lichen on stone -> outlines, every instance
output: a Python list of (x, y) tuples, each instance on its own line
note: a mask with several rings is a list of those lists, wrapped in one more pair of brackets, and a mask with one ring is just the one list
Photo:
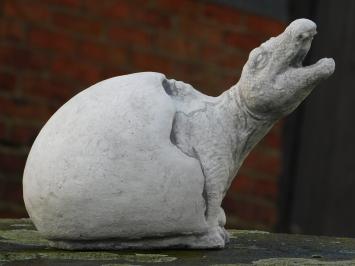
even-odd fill
[[(27, 252), (12, 252), (0, 253), (0, 261), (19, 261), (32, 259), (69, 260), (84, 260), (88, 261), (93, 260), (105, 261), (112, 260), (123, 260), (128, 262), (149, 263), (165, 263), (172, 262), (178, 258), (162, 254), (120, 254), (108, 252), (84, 252), (62, 251), (50, 250), (52, 251), (44, 252), (33, 253)], [(119, 265), (129, 265), (127, 264), (116, 264)]]
[(12, 243), (16, 244), (35, 245), (47, 245), (48, 247), (48, 241), (40, 236), (40, 235), (37, 230), (17, 229), (15, 230), (0, 230), (0, 237), (4, 238), (0, 240), (0, 242)]
[(226, 264), (213, 264), (209, 266), (246, 266), (251, 264), (243, 263), (228, 263)]
[(106, 252), (77, 252), (63, 251), (59, 252), (55, 251), (56, 252), (51, 252), (39, 253), (41, 258), (54, 259), (78, 260), (123, 260), (131, 262), (170, 262), (176, 260), (175, 256), (174, 258), (167, 255), (157, 254), (121, 254)]
[(235, 238), (239, 236), (239, 235), (256, 234), (269, 234), (269, 232), (256, 230), (228, 230), (229, 234), (230, 234), (230, 238)]
[(136, 256), (127, 258), (126, 260), (133, 262), (147, 262), (145, 263), (153, 262), (157, 263), (164, 262), (171, 262), (177, 259), (176, 257), (172, 257), (164, 254), (136, 254), (134, 255)]
[(139, 266), (141, 265), (125, 264), (118, 263), (114, 263), (112, 264), (103, 264), (100, 266)]
[(54, 251), (42, 252), (37, 254), (42, 258), (47, 259), (53, 259), (72, 260), (119, 260), (124, 259), (126, 255), (117, 254), (108, 252), (82, 252), (64, 251), (60, 251), (52, 250)]
[(32, 223), (30, 219), (26, 219), (25, 218), (21, 219), (1, 219), (0, 226), (0, 230), (9, 230), (16, 229), (16, 227), (20, 227), (33, 230), (34, 229), (34, 225)]
[(38, 258), (37, 257), (37, 255), (33, 253), (29, 252), (8, 252), (4, 253), (0, 252), (0, 262), (4, 262), (19, 261), (34, 259)]
[(267, 259), (263, 259), (256, 261), (253, 262), (253, 265), (262, 266), (283, 266), (310, 265), (327, 265), (325, 266), (337, 265), (346, 266), (355, 265), (355, 260), (330, 261), (326, 261), (314, 259), (298, 258), (271, 258)]

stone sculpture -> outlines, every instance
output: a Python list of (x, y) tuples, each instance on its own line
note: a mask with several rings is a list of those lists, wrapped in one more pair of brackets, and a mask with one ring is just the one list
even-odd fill
[(78, 94), (61, 107), (50, 119), (40, 132), (32, 147), (25, 167), (23, 183), (25, 204), (31, 218), (39, 232), (50, 241), (52, 246), (67, 249), (183, 248), (223, 248), (228, 240), (228, 233), (224, 230), (225, 216), (221, 202), (244, 159), (253, 147), (267, 132), (278, 119), (294, 110), (319, 82), (332, 74), (335, 67), (334, 60), (325, 58), (312, 65), (303, 67), (302, 62), (310, 47), (312, 39), (316, 32), (316, 25), (308, 19), (300, 19), (291, 23), (282, 34), (265, 42), (251, 52), (238, 83), (218, 97), (207, 96), (197, 91), (189, 84), (166, 78), (163, 74), (146, 72), (116, 77), (100, 82)]

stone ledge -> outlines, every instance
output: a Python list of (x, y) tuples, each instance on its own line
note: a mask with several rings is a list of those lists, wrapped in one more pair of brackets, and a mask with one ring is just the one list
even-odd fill
[(16, 261), (16, 265), (98, 265), (107, 266), (140, 265), (150, 265), (154, 263), (162, 265), (212, 265), (217, 266), (252, 265), (355, 265), (355, 239), (296, 235), (276, 234), (258, 231), (230, 230), (231, 236), (231, 242), (226, 249), (220, 250), (171, 250), (135, 251), (102, 251), (78, 252), (59, 250), (48, 247), (47, 241), (39, 236), (29, 219), (0, 219), (0, 266), (13, 265)]

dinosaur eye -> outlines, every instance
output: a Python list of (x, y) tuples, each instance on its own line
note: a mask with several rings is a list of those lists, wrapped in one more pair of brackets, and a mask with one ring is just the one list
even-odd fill
[(254, 63), (254, 67), (257, 69), (260, 69), (264, 67), (265, 67), (266, 63), (267, 65), (268, 59), (268, 53), (264, 52), (263, 52), (259, 54), (255, 57)]

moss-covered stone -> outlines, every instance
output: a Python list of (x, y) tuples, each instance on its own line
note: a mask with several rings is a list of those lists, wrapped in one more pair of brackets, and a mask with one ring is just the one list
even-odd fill
[(125, 264), (118, 263), (114, 263), (112, 264), (103, 264), (100, 266), (139, 266), (141, 265)]
[(256, 230), (237, 230), (233, 229), (235, 230), (231, 230), (227, 231), (230, 233), (230, 238), (235, 238), (241, 235), (248, 234), (269, 234), (269, 232)]
[(9, 230), (21, 228), (25, 228), (30, 230), (34, 230), (35, 229), (30, 219), (22, 218), (24, 219), (1, 219), (0, 226), (0, 230)]
[(90, 260), (99, 261), (106, 261), (123, 260), (129, 262), (134, 262), (141, 263), (139, 262), (150, 263), (165, 263), (170, 262), (176, 260), (176, 258), (163, 254), (139, 254), (141, 253), (133, 254), (120, 254), (108, 252), (84, 252), (62, 251), (58, 251), (54, 250), (52, 251), (35, 253), (27, 252), (14, 252), (0, 253), (0, 261), (18, 261), (34, 259), (66, 260), (79, 260), (92, 261)]
[(251, 264), (247, 263), (228, 263), (226, 264), (213, 264), (208, 266), (246, 266)]
[(0, 265), (4, 266), (16, 264), (29, 266), (42, 264), (59, 265), (85, 265), (98, 266), (151, 265), (155, 264), (166, 265), (227, 266), (266, 265), (298, 265), (302, 264), (313, 265), (355, 265), (355, 239), (278, 234), (269, 233), (260, 231), (230, 230), (231, 242), (225, 249), (217, 250), (184, 250), (118, 251), (70, 251), (60, 250), (49, 247), (47, 240), (41, 237), (28, 220), (0, 220)]
[(0, 239), (0, 242), (5, 242), (18, 244), (37, 245), (48, 245), (48, 241), (40, 236), (38, 232), (38, 231), (33, 230), (21, 229), (18, 229), (14, 230), (0, 230), (0, 237), (4, 239)]
[(256, 261), (253, 262), (253, 265), (262, 266), (288, 266), (309, 265), (325, 265), (329, 266), (334, 265), (334, 266), (338, 265), (345, 266), (354, 266), (355, 264), (355, 260), (330, 261), (323, 261), (315, 259), (293, 258), (270, 258), (268, 259), (264, 259)]
[(39, 257), (35, 254), (30, 252), (10, 252), (6, 253), (0, 253), (0, 261), (3, 262), (18, 261), (29, 260), (38, 258)]
[(108, 252), (84, 252), (62, 251), (63, 252), (53, 251), (55, 252), (37, 253), (41, 258), (50, 259), (54, 259), (77, 260), (124, 260), (130, 262), (143, 262), (152, 263), (169, 262), (177, 259), (164, 254), (139, 254), (141, 253), (133, 254), (120, 254)]

